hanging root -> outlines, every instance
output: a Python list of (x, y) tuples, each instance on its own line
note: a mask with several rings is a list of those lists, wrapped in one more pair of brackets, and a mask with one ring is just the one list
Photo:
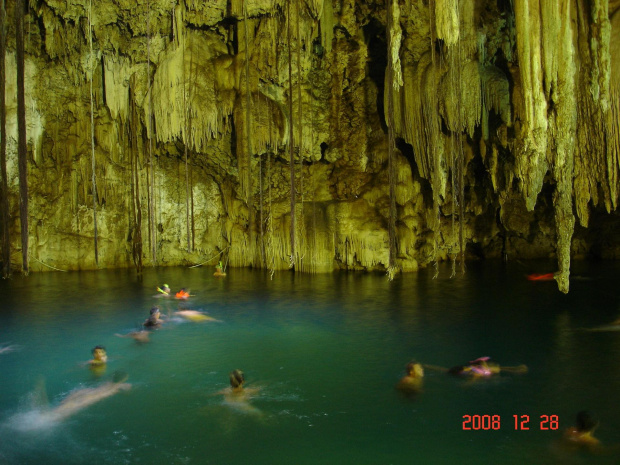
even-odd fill
[(388, 266), (386, 273), (387, 276), (389, 281), (393, 281), (394, 278), (397, 273), (398, 273), (399, 269), (398, 267), (394, 265), (395, 266)]

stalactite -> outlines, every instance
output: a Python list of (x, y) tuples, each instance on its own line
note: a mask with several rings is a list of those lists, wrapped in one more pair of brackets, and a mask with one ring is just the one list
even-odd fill
[[(275, 270), (275, 257), (273, 241), (273, 217), (272, 194), (271, 154), (271, 152), (277, 153), (277, 144), (273, 144), (267, 152), (267, 172), (268, 194), (268, 223), (267, 232), (268, 236), (267, 243), (267, 251), (269, 255), (267, 259), (267, 267), (270, 271), (270, 277), (272, 280)], [(270, 140), (273, 141), (272, 135), (272, 119), (270, 116), (268, 111), (268, 131), (270, 135)]]
[[(264, 218), (263, 205), (264, 201), (263, 188), (263, 172), (262, 168), (263, 162), (263, 158), (261, 154), (258, 161), (259, 179), (259, 227), (260, 255), (260, 266), (265, 268), (266, 264), (265, 246), (264, 237)], [(259, 92), (257, 102), (257, 114), (260, 115), (261, 113), (260, 96)]]
[(9, 213), (9, 199), (6, 152), (6, 112), (5, 89), (6, 72), (5, 67), (6, 45), (6, 19), (5, 0), (0, 0), (0, 96), (0, 163), (1, 177), (0, 196), (2, 203), (0, 207), (2, 210), (2, 259), (3, 267), (2, 274), (3, 278), (9, 278), (11, 271)]
[(142, 274), (143, 267), (142, 260), (142, 223), (139, 181), (139, 168), (137, 136), (137, 117), (135, 105), (135, 100), (131, 85), (129, 88), (129, 100), (130, 104), (129, 119), (129, 130), (131, 158), (132, 188), (132, 193), (131, 197), (132, 203), (132, 219), (133, 223), (131, 236), (132, 258), (138, 275)]
[[(464, 234), (463, 229), (465, 200), (464, 197), (464, 180), (465, 160), (463, 148), (463, 142), (462, 131), (466, 129), (466, 120), (471, 121), (471, 118), (465, 118), (463, 107), (467, 108), (468, 112), (474, 113), (474, 115), (480, 115), (480, 104), (481, 100), (479, 90), (481, 85), (475, 85), (476, 90), (474, 100), (477, 105), (463, 105), (463, 98), (457, 99), (456, 106), (459, 119), (459, 128), (457, 144), (459, 150), (458, 155), (458, 167), (459, 179), (458, 183), (459, 201), (459, 237), (460, 263), (461, 273), (465, 273), (465, 257)], [(463, 95), (462, 85), (463, 81), (461, 73), (461, 63), (463, 63), (461, 44), (461, 40), (459, 39), (456, 46), (457, 50), (457, 61), (459, 66), (457, 68), (457, 79), (459, 91), (459, 96)], [(473, 138), (474, 124), (469, 124), (469, 133)], [(476, 126), (479, 122), (479, 117), (475, 121)], [(475, 77), (479, 76), (476, 68)]]
[(464, 191), (464, 173), (465, 167), (462, 134), (459, 133), (458, 137), (459, 157), (459, 184), (458, 182), (460, 202), (459, 203), (459, 235), (460, 265), (461, 273), (465, 273), (465, 252), (464, 235), (463, 224), (465, 220), (464, 215), (465, 198)]
[[(193, 177), (193, 170), (190, 170), (190, 196), (191, 218), (191, 250), (194, 251), (195, 249), (195, 225), (194, 204), (194, 200)], [(208, 228), (208, 222), (207, 224), (207, 230)]]
[(395, 185), (396, 181), (395, 177), (394, 156), (395, 145), (394, 124), (394, 89), (398, 89), (402, 84), (402, 78), (400, 72), (400, 62), (399, 57), (401, 36), (400, 23), (400, 13), (397, 0), (388, 0), (387, 11), (387, 30), (388, 38), (387, 42), (388, 62), (386, 81), (387, 99), (388, 103), (387, 114), (388, 138), (388, 169), (389, 191), (389, 222), (388, 226), (389, 242), (389, 249), (388, 278), (392, 280), (397, 269), (396, 258), (396, 202)]
[(554, 98), (558, 103), (555, 107), (555, 111), (550, 114), (550, 125), (552, 138), (556, 148), (553, 160), (553, 175), (557, 182), (556, 191), (554, 195), (554, 213), (556, 229), (556, 242), (559, 272), (555, 276), (560, 292), (568, 293), (569, 287), (569, 281), (571, 246), (575, 220), (573, 212), (573, 198), (572, 194), (574, 171), (575, 139), (575, 131), (577, 124), (577, 106), (574, 97), (576, 85), (574, 71), (576, 67), (572, 37), (570, 0), (559, 1), (558, 18), (561, 25), (557, 34), (555, 34), (553, 48), (556, 52), (558, 61), (557, 72), (557, 87), (554, 94)]
[(293, 116), (293, 95), (292, 72), (291, 34), (291, 25), (290, 4), (292, 0), (287, 0), (287, 40), (288, 62), (288, 88), (289, 92), (288, 99), (289, 121), (288, 120), (289, 138), (289, 152), (290, 174), (290, 213), (291, 217), (290, 230), (290, 240), (291, 252), (289, 260), (289, 267), (294, 269), (295, 261), (295, 193), (295, 182), (294, 153)]
[[(186, 48), (184, 44), (184, 40), (181, 39), (183, 31), (177, 31), (183, 48), (183, 110), (185, 123), (183, 136), (184, 144), (184, 157), (185, 171), (186, 191), (186, 195), (185, 199), (186, 203), (186, 225), (187, 247), (187, 252), (190, 253), (192, 249), (190, 239), (190, 214), (189, 197), (190, 193), (189, 178), (188, 155), (188, 144), (190, 127), (189, 117), (187, 107), (186, 88), (187, 84), (185, 70), (185, 52)], [(190, 58), (190, 93), (191, 91), (191, 82), (192, 68), (191, 64), (193, 60), (193, 54)]]
[[(451, 224), (451, 245), (454, 243), (456, 235), (455, 221), (456, 217), (457, 197), (456, 190), (456, 158), (455, 154), (457, 151), (456, 137), (454, 133), (450, 136), (450, 164), (451, 186), (452, 203)], [(456, 75), (457, 65), (454, 59), (454, 54), (450, 54), (450, 64), (449, 69), (450, 85), (450, 97), (453, 102), (458, 99), (456, 90), (458, 83)], [(452, 254), (452, 271), (451, 278), (456, 275), (456, 260), (457, 254), (455, 250), (451, 250)], [(441, 56), (443, 60), (443, 54)]]
[(91, 156), (92, 178), (93, 210), (94, 249), (95, 263), (98, 267), (99, 262), (98, 257), (97, 212), (97, 195), (96, 172), (95, 145), (94, 110), (93, 91), (93, 71), (94, 65), (93, 58), (92, 35), (92, 0), (89, 3), (89, 14), (88, 18), (89, 26), (89, 49), (90, 53), (89, 58), (90, 101), (90, 112), (91, 134)]
[(150, 4), (147, 0), (147, 76), (148, 88), (150, 89), (149, 96), (150, 100), (146, 117), (150, 130), (147, 135), (148, 141), (148, 146), (150, 178), (150, 182), (148, 186), (149, 227), (150, 242), (152, 259), (152, 264), (154, 267), (157, 263), (157, 245), (156, 241), (157, 233), (157, 227), (155, 223), (155, 168), (153, 160), (152, 139), (154, 131), (153, 110), (153, 99), (152, 84), (150, 70), (150, 40)]
[[(251, 105), (250, 70), (249, 66), (250, 56), (248, 24), (247, 0), (243, 0), (244, 27), (245, 45), (245, 82), (246, 104), (245, 124), (247, 160), (246, 203), (248, 211), (248, 235), (249, 243), (253, 245), (253, 207), (252, 196), (253, 192), (252, 185), (252, 130)], [(252, 253), (252, 262), (254, 258)]]
[[(427, 176), (431, 180), (434, 212), (433, 218), (437, 221), (433, 228), (433, 259), (435, 271), (433, 278), (437, 278), (439, 273), (438, 261), (439, 253), (439, 239), (441, 232), (440, 201), (440, 197), (442, 190), (439, 185), (439, 175), (441, 168), (441, 161), (435, 142), (438, 131), (434, 108), (431, 108), (427, 113), (425, 106), (429, 103), (422, 101), (421, 109), (423, 119), (428, 119), (428, 126), (424, 129), (426, 145), (421, 148), (429, 161), (425, 163), (426, 168), (424, 176)], [(430, 45), (431, 57), (429, 70), (432, 74), (432, 77), (427, 77), (426, 82), (433, 82), (436, 71), (435, 43), (436, 9), (437, 4), (430, 0), (429, 5), (429, 15)], [(430, 85), (430, 102), (436, 102), (436, 88), (434, 84)], [(453, 191), (453, 199), (455, 198)]]
[(543, 70), (541, 56), (541, 34), (543, 30), (540, 19), (539, 0), (524, 0), (515, 3), (514, 8), (516, 20), (517, 42), (517, 51), (519, 58), (519, 65), (521, 90), (523, 102), (516, 102), (515, 114), (520, 121), (518, 138), (519, 146), (515, 147), (516, 169), (518, 177), (523, 181), (522, 185), (523, 193), (528, 210), (533, 210), (535, 205), (537, 196), (542, 187), (543, 178), (548, 168), (546, 159), (548, 126), (547, 113), (547, 103), (542, 86), (543, 78)]
[(20, 203), (21, 236), (22, 254), (22, 271), (25, 275), (29, 273), (28, 255), (28, 238), (29, 234), (28, 223), (28, 194), (27, 171), (27, 147), (26, 126), (25, 103), (25, 90), (24, 79), (25, 75), (24, 52), (24, 11), (25, 7), (24, 0), (17, 0), (15, 6), (16, 50), (17, 72), (17, 108), (18, 130), (18, 160)]
[[(301, 47), (300, 18), (301, 13), (300, 0), (296, 0), (296, 29), (297, 81), (298, 115), (297, 119), (298, 131), (299, 169), (299, 175), (300, 211), (298, 216), (299, 220), (299, 239), (298, 250), (305, 250), (305, 228), (303, 211), (304, 210), (303, 170), (303, 120), (302, 81)], [(300, 257), (292, 257), (301, 267), (303, 255)]]

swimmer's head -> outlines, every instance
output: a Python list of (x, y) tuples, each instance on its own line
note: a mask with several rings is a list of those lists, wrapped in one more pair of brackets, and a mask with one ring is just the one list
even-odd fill
[(408, 363), (406, 367), (406, 373), (410, 376), (419, 377), (423, 377), (424, 375), (424, 371), (423, 367), (419, 362), (413, 361), (409, 363)]
[(170, 291), (170, 287), (166, 284), (163, 284), (163, 285), (162, 289), (166, 292), (169, 292)]
[(242, 371), (238, 369), (236, 369), (229, 374), (230, 383), (233, 388), (236, 388), (241, 387), (245, 380), (244, 375)]
[(102, 360), (106, 355), (106, 349), (102, 346), (97, 346), (92, 349), (92, 354), (94, 359), (97, 360)]
[(595, 418), (587, 411), (581, 411), (577, 414), (576, 421), (576, 427), (578, 431), (583, 433), (592, 432), (599, 426), (599, 421)]
[(155, 315), (159, 313), (160, 313), (160, 309), (157, 306), (153, 306), (150, 311), (150, 315)]

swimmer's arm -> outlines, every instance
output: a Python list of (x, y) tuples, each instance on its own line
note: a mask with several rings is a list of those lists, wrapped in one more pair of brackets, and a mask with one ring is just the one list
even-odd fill
[(433, 365), (423, 364), (422, 366), (426, 369), (443, 372), (447, 372), (448, 370), (449, 369), (444, 367)]
[(510, 366), (506, 367), (500, 366), (497, 367), (497, 372), (501, 372), (520, 373), (526, 373), (528, 372), (528, 368), (526, 365), (522, 364), (523, 365), (515, 366)]

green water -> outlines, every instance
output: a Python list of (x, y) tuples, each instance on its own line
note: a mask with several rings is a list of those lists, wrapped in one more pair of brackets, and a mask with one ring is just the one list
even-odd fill
[[(563, 430), (571, 425), (578, 410), (589, 409), (602, 421), (596, 434), (606, 446), (620, 444), (620, 332), (590, 332), (577, 329), (608, 323), (620, 315), (619, 265), (604, 263), (575, 263), (572, 272), (586, 279), (572, 279), (570, 295), (560, 294), (553, 282), (527, 282), (525, 273), (554, 271), (551, 263), (523, 264), (470, 264), (465, 274), (450, 278), (450, 266), (441, 267), (435, 280), (434, 269), (398, 276), (392, 283), (380, 274), (339, 273), (313, 276), (276, 273), (272, 281), (265, 272), (233, 269), (225, 279), (212, 278), (213, 269), (150, 269), (139, 282), (131, 270), (37, 274), (0, 282), (0, 348), (13, 347), (0, 355), (0, 464), (401, 464), (487, 464), (618, 463), (618, 454), (568, 453), (556, 444)], [(527, 375), (508, 374), (474, 383), (427, 370), (422, 394), (407, 399), (394, 389), (409, 359), (450, 367), (487, 354), (503, 365), (528, 364)], [(154, 298), (156, 287), (166, 282), (174, 289), (187, 286), (194, 295), (187, 305), (221, 321), (196, 323), (172, 318), (144, 344), (115, 336), (137, 329), (153, 304), (176, 309), (176, 302)], [(110, 380), (115, 371), (127, 372), (132, 387), (80, 411), (61, 422), (40, 422), (46, 392), (51, 409), (76, 389), (96, 387)], [(228, 385), (228, 372), (237, 368), (244, 370), (248, 387), (261, 387), (249, 413), (232, 408), (216, 393)], [(462, 431), (463, 415), (497, 415), (502, 419), (498, 430)], [(97, 376), (84, 364), (96, 344), (105, 345), (109, 358), (106, 372)], [(540, 431), (540, 415), (558, 415), (559, 430)], [(513, 415), (530, 415), (529, 431), (515, 431)]]

